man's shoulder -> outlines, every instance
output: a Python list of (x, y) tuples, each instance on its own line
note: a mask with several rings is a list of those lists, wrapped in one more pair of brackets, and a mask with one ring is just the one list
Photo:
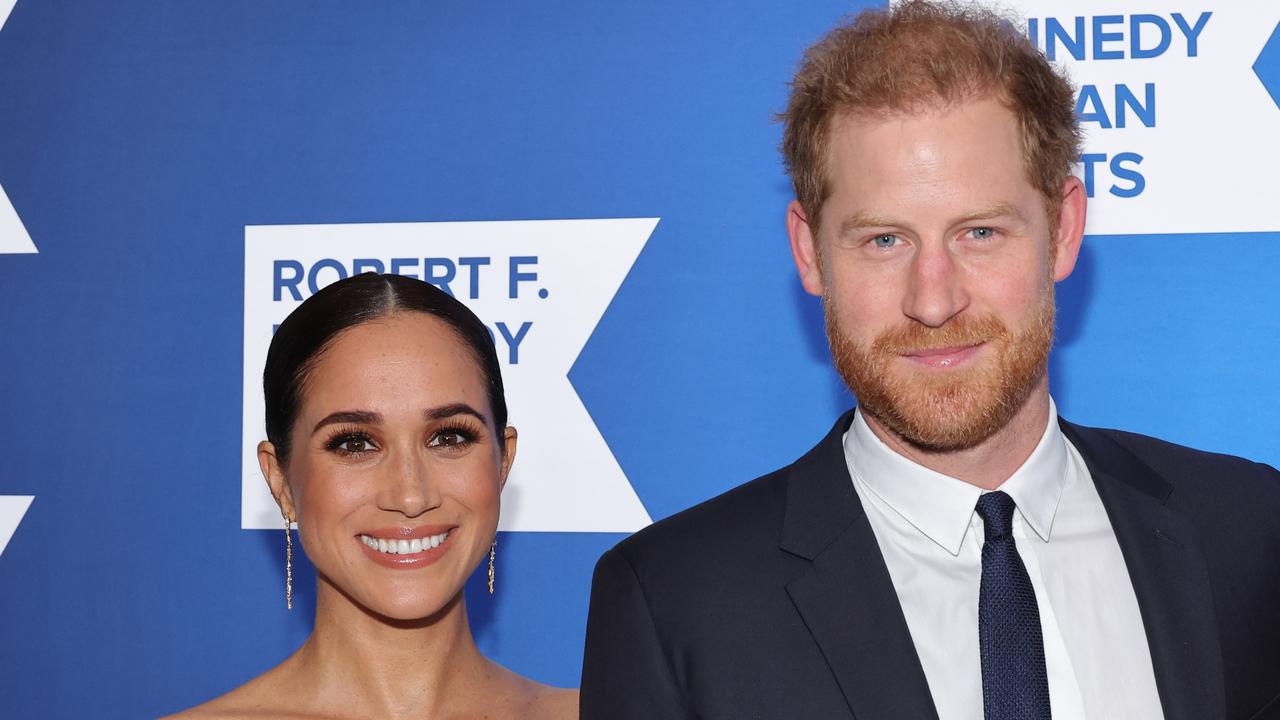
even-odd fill
[[(1113, 429), (1070, 426), (1071, 433), (1096, 447), (1108, 443), (1127, 451), (1171, 485), (1172, 499), (1180, 504), (1204, 494), (1227, 495), (1280, 507), (1280, 472), (1268, 465), (1237, 456), (1194, 448), (1139, 433)], [(1077, 447), (1087, 455), (1086, 448)]]
[(684, 557), (694, 554), (714, 554), (728, 548), (745, 548), (771, 541), (775, 548), (780, 531), (785, 503), (787, 481), (793, 466), (788, 465), (653, 523), (620, 542), (615, 549), (634, 562), (650, 557), (669, 558), (677, 554)]
[(623, 540), (604, 554), (597, 566), (597, 580), (602, 572), (616, 580), (634, 579), (649, 598), (651, 613), (669, 619), (696, 615), (683, 606), (697, 605), (715, 613), (714, 608), (741, 605), (743, 597), (754, 597), (762, 584), (789, 581), (807, 561), (803, 552), (819, 538), (837, 533), (858, 509), (850, 506), (850, 497), (856, 498), (845, 462), (842, 439), (852, 417), (852, 412), (844, 414), (815, 446), (792, 463), (661, 520)]
[(794, 513), (810, 515), (815, 504), (822, 505), (854, 493), (844, 459), (843, 436), (853, 418), (853, 410), (840, 417), (822, 439), (794, 462), (652, 524), (619, 543), (614, 549), (634, 565), (654, 557), (659, 563), (698, 562), (713, 558), (718, 562), (774, 562), (779, 553), (790, 504), (795, 504)]
[[(736, 487), (720, 495), (654, 523), (618, 543), (598, 560), (593, 581), (593, 592), (610, 592), (633, 583), (645, 597), (648, 613), (665, 627), (683, 628), (682, 623), (724, 612), (724, 608), (739, 606), (757, 587), (788, 575), (795, 560), (780, 549), (779, 538), (783, 520), (787, 480), (791, 470), (789, 466)], [(672, 630), (678, 636), (686, 630)]]

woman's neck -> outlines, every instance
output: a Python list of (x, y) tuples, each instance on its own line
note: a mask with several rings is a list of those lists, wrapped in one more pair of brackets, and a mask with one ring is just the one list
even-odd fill
[(367, 717), (439, 717), (473, 697), (498, 668), (484, 658), (476, 648), (469, 629), (465, 605), (461, 593), (432, 617), (414, 621), (396, 621), (366, 610), (322, 578), (318, 578), (315, 626), (310, 638), (290, 660), (297, 681), (323, 711)]

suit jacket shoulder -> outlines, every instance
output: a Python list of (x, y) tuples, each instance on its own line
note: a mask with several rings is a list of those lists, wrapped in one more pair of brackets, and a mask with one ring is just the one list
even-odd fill
[[(1173, 511), (1183, 514), (1209, 535), (1231, 535), (1239, 540), (1271, 538), (1280, 543), (1280, 473), (1275, 468), (1239, 457), (1195, 449), (1148, 436), (1119, 430), (1081, 427), (1063, 421), (1063, 430), (1075, 443), (1095, 475), (1116, 477), (1157, 497)], [(1275, 564), (1280, 565), (1280, 555), (1274, 555)], [(1130, 463), (1125, 454), (1139, 463)]]
[(710, 592), (740, 583), (742, 588), (757, 586), (763, 578), (781, 587), (849, 525), (866, 518), (845, 464), (842, 438), (853, 418), (852, 410), (840, 417), (825, 437), (795, 462), (657, 522), (617, 544), (615, 550), (631, 563), (642, 583), (670, 584), (684, 592)]
[(702, 564), (719, 554), (727, 552), (736, 555), (753, 551), (776, 552), (785, 498), (786, 482), (791, 465), (733, 488), (719, 495), (652, 524), (620, 542), (615, 549), (635, 565), (647, 568), (646, 561), (655, 560), (667, 572), (679, 572), (682, 566)]
[(1131, 452), (1163, 477), (1177, 479), (1178, 486), (1231, 494), (1246, 493), (1253, 497), (1253, 501), (1280, 503), (1280, 472), (1271, 466), (1235, 456), (1196, 449), (1141, 434), (1111, 429), (1078, 428), (1099, 433)]

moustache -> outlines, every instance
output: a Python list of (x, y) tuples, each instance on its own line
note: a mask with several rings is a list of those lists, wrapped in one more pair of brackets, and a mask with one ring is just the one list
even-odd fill
[(938, 327), (931, 327), (915, 321), (907, 321), (880, 334), (872, 344), (871, 349), (878, 354), (899, 355), (922, 353), (942, 349), (970, 347), (1009, 335), (1007, 326), (992, 314), (973, 317), (957, 317)]

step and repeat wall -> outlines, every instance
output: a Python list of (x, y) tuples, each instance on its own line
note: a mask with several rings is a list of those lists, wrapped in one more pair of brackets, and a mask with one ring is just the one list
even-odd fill
[[(402, 272), (447, 286), (493, 330), (522, 444), (501, 514), (496, 595), (475, 574), (466, 595), (480, 649), (512, 669), (553, 685), (577, 686), (593, 561), (627, 533), (783, 464), (807, 450), (853, 400), (830, 368), (819, 303), (800, 289), (782, 223), (791, 192), (777, 153), (788, 80), (803, 50), (860, 2), (483, 2), (77, 2), (0, 0), (0, 718), (134, 718), (169, 713), (223, 693), (279, 662), (308, 636), (314, 604), (314, 570), (295, 566), (295, 610), (284, 609), (284, 533), (252, 452), (263, 435), (260, 371), (274, 325), (321, 286), (360, 271)], [(1059, 334), (1050, 372), (1062, 415), (1280, 465), (1280, 209), (1273, 176), (1280, 163), (1280, 4), (1207, 1), (1024, 0), (1014, 4), (1030, 37), (1075, 77), (1087, 146), (1079, 168), (1091, 198), (1088, 237), (1076, 273), (1059, 286)]]

